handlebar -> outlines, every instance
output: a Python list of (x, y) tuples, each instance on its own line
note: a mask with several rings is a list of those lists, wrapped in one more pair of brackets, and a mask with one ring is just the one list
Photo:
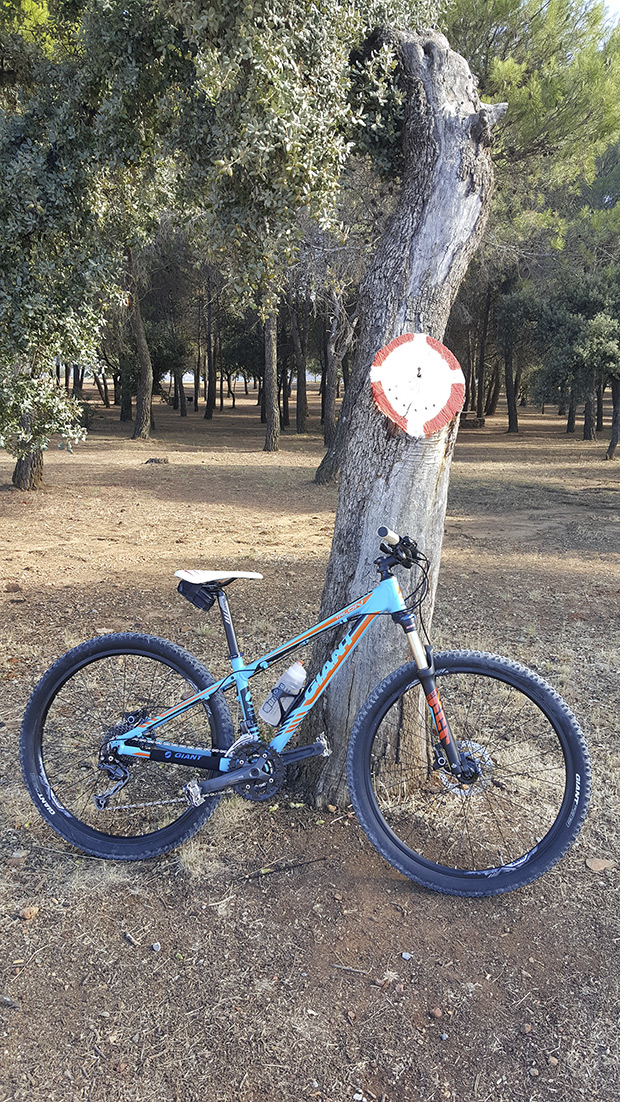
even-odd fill
[(400, 541), (400, 537), (394, 532), (386, 526), (380, 526), (377, 533), (380, 538), (391, 547), (396, 547)]
[(426, 557), (417, 549), (417, 543), (408, 536), (400, 536), (386, 526), (380, 526), (377, 533), (381, 540), (380, 549), (388, 558), (381, 560), (375, 560), (380, 569), (388, 569), (392, 566), (397, 565), (410, 569), (417, 563), (426, 561)]

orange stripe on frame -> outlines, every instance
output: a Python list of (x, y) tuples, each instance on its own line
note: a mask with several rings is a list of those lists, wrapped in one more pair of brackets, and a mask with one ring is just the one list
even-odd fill
[[(327, 627), (341, 623), (343, 614), (347, 610), (345, 609), (329, 619), (323, 622), (319, 625), (322, 632)], [(353, 603), (361, 607), (369, 600), (372, 595), (372, 591), (364, 597)], [(311, 638), (313, 633), (317, 634), (314, 627), (307, 632), (297, 637), (300, 641), (307, 638)], [(353, 613), (347, 613), (349, 615), (353, 615)]]
[(365, 617), (351, 638), (348, 646), (339, 657), (335, 665), (324, 682), (318, 686), (312, 697), (305, 701), (304, 708), (310, 708), (314, 704), (324, 686), (336, 672), (352, 648), (356, 643), (367, 627), (377, 614), (372, 614)]

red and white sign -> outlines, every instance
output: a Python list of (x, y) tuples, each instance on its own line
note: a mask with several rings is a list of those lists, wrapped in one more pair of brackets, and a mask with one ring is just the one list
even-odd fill
[(375, 405), (399, 428), (413, 438), (427, 437), (438, 431), (457, 415), (463, 406), (465, 395), (465, 380), (459, 363), (450, 351), (438, 341), (427, 334), (404, 334), (393, 340), (376, 354), (370, 373), (371, 386)]

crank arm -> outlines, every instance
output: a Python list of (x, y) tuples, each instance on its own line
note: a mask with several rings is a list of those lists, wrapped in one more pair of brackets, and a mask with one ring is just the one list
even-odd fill
[(324, 739), (318, 739), (314, 743), (293, 748), (289, 750), (282, 751), (281, 758), (284, 765), (289, 765), (302, 760), (317, 756), (327, 757), (331, 753)]
[[(199, 792), (204, 797), (248, 781), (258, 782), (263, 774), (262, 765), (258, 762), (252, 762), (241, 767), (198, 782), (191, 782), (193, 793)], [(185, 786), (185, 792), (189, 786)]]

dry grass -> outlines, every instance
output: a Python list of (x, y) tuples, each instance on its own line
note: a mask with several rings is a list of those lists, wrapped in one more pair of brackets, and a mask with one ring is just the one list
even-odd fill
[[(325, 817), (282, 796), (273, 810), (225, 801), (204, 830), (177, 853), (143, 865), (110, 864), (76, 855), (40, 821), (18, 778), (17, 728), (29, 691), (41, 672), (65, 648), (101, 630), (140, 629), (173, 638), (222, 671), (225, 649), (215, 625), (175, 597), (172, 573), (181, 565), (262, 570), (266, 581), (239, 586), (233, 600), (248, 650), (259, 651), (311, 621), (318, 604), (333, 521), (334, 493), (310, 482), (322, 451), (318, 434), (286, 438), (279, 456), (265, 456), (253, 406), (241, 402), (238, 417), (227, 413), (208, 426), (197, 416), (182, 426), (163, 408), (157, 438), (147, 445), (131, 444), (108, 413), (97, 418), (90, 441), (74, 458), (50, 453), (44, 493), (32, 497), (0, 487), (4, 643), (0, 655), (0, 793), (2, 804), (0, 1043), (2, 1102), (141, 1102), (351, 1100), (494, 1102), (616, 1102), (619, 1081), (617, 1018), (618, 869), (591, 873), (585, 857), (617, 858), (620, 790), (617, 614), (620, 596), (618, 465), (601, 463), (604, 446), (567, 439), (552, 416), (526, 415), (524, 435), (514, 441), (497, 428), (462, 432), (457, 448), (434, 633), (438, 645), (490, 649), (524, 661), (560, 688), (587, 730), (596, 772), (593, 808), (578, 843), (559, 867), (526, 890), (496, 899), (465, 901), (418, 891), (378, 858), (343, 809)], [(10, 480), (10, 461), (0, 458), (0, 483)], [(144, 465), (149, 456), (169, 455), (169, 465)], [(39, 907), (32, 920), (19, 917), (25, 907)]]

